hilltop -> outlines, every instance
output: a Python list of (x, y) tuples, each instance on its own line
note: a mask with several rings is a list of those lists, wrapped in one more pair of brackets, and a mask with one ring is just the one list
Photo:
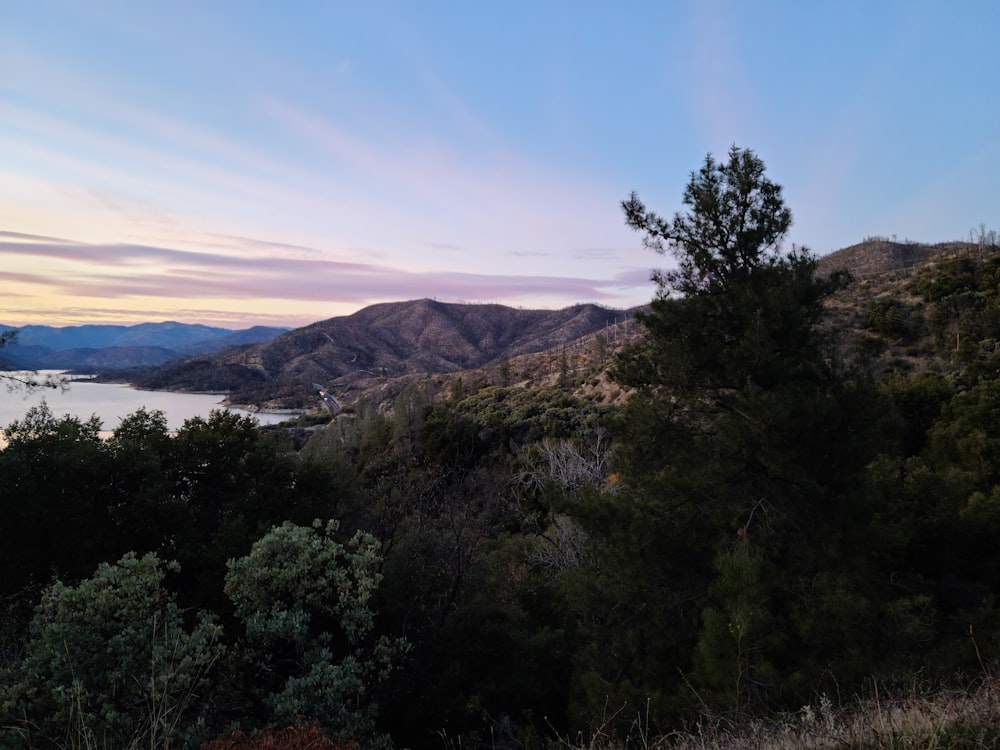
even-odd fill
[(186, 359), (130, 376), (136, 386), (153, 389), (229, 391), (229, 402), (273, 408), (301, 408), (315, 404), (312, 383), (321, 383), (336, 392), (357, 394), (430, 374), (455, 373), (503, 364), (524, 356), (580, 350), (590, 346), (596, 333), (615, 338), (618, 325), (624, 330), (633, 313), (584, 304), (557, 310), (526, 310), (495, 304), (454, 304), (424, 299), (371, 305), (351, 315), (329, 319), (285, 333), (271, 341)]

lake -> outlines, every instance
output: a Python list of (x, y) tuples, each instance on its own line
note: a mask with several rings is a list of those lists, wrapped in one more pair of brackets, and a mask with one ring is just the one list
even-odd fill
[[(29, 409), (44, 400), (57, 418), (67, 414), (85, 420), (95, 415), (101, 420), (104, 431), (114, 430), (123, 418), (143, 407), (164, 412), (169, 430), (177, 430), (188, 418), (197, 417), (207, 418), (212, 410), (226, 408), (221, 403), (225, 394), (195, 394), (137, 390), (122, 384), (97, 383), (82, 379), (71, 379), (65, 392), (47, 388), (28, 394), (19, 391), (9, 392), (0, 383), (0, 429), (6, 428), (12, 421), (21, 419)], [(253, 413), (237, 409), (228, 409), (234, 413), (254, 417), (262, 425), (273, 424), (292, 418), (294, 414)]]

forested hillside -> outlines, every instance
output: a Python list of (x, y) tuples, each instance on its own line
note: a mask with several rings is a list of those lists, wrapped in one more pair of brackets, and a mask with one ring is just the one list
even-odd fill
[(558, 310), (528, 310), (493, 304), (456, 304), (425, 299), (372, 305), (353, 314), (322, 321), (289, 332), (269, 342), (182, 360), (165, 367), (131, 373), (128, 379), (139, 387), (170, 390), (229, 391), (231, 403), (277, 408), (300, 408), (314, 401), (312, 383), (318, 382), (353, 399), (361, 392), (378, 390), (390, 381), (401, 379), (409, 381), (429, 374), (450, 373), (498, 364), (520, 356), (575, 347), (583, 340), (589, 346), (593, 336), (627, 320), (631, 314), (592, 305), (578, 305)]
[[(318, 747), (625, 747), (672, 747), (687, 736), (674, 730), (728, 717), (754, 726), (785, 711), (830, 715), (876, 687), (883, 698), (919, 682), (954, 686), (993, 674), (1000, 652), (1000, 350), (1000, 249), (988, 243), (906, 248), (877, 240), (845, 252), (845, 264), (781, 245), (792, 215), (755, 154), (735, 148), (720, 162), (709, 156), (684, 190), (684, 212), (664, 219), (634, 195), (623, 203), (627, 223), (677, 264), (657, 277), (640, 335), (619, 350), (599, 336), (585, 349), (506, 359), (485, 369), (400, 381), (389, 409), (364, 398), (321, 427), (262, 428), (225, 412), (190, 421), (172, 436), (158, 414), (137, 412), (102, 442), (96, 425), (35, 410), (11, 428), (0, 461), (4, 521), (0, 543), (0, 704), (3, 747), (295, 747), (293, 737), (312, 737)], [(852, 744), (823, 724), (828, 747), (991, 747), (999, 740), (995, 701), (979, 714), (943, 714), (913, 745), (893, 744), (892, 727)]]

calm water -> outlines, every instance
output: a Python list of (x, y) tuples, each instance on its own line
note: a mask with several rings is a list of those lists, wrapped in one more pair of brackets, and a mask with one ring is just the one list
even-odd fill
[[(65, 393), (55, 389), (42, 389), (30, 395), (18, 392), (8, 393), (0, 383), (0, 429), (5, 428), (12, 421), (21, 419), (29, 409), (44, 400), (57, 418), (69, 414), (84, 420), (95, 414), (102, 422), (103, 430), (114, 430), (122, 419), (144, 406), (147, 410), (160, 410), (164, 412), (170, 430), (177, 430), (188, 419), (196, 416), (207, 417), (213, 409), (222, 409), (223, 394), (191, 394), (136, 390), (121, 384), (94, 383), (83, 380), (71, 380)], [(230, 410), (238, 414), (253, 416), (261, 424), (273, 424), (288, 419), (293, 415), (283, 414), (251, 413), (235, 409)]]

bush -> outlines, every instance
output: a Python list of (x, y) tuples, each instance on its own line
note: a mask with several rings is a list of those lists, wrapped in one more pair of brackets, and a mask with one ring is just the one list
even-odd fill
[(222, 655), (221, 628), (203, 614), (188, 628), (173, 596), (162, 588), (166, 568), (154, 553), (138, 558), (131, 552), (114, 565), (101, 564), (93, 576), (72, 587), (57, 582), (45, 592), (32, 620), (25, 656), (13, 682), (2, 692), (3, 725), (12, 726), (4, 740), (4, 747), (157, 747), (196, 739), (203, 727), (208, 705), (203, 700), (210, 668)]
[(259, 666), (257, 684), (276, 721), (291, 721), (301, 714), (320, 721), (326, 728), (357, 738), (372, 732), (376, 706), (370, 698), (371, 689), (389, 674), (392, 659), (404, 646), (403, 642), (370, 637), (375, 621), (370, 601), (381, 580), (379, 544), (370, 534), (358, 532), (344, 544), (335, 540), (338, 524), (315, 522), (311, 528), (285, 522), (256, 542), (247, 556), (229, 562), (225, 590), (234, 603), (236, 616), (245, 624), (250, 661)]

